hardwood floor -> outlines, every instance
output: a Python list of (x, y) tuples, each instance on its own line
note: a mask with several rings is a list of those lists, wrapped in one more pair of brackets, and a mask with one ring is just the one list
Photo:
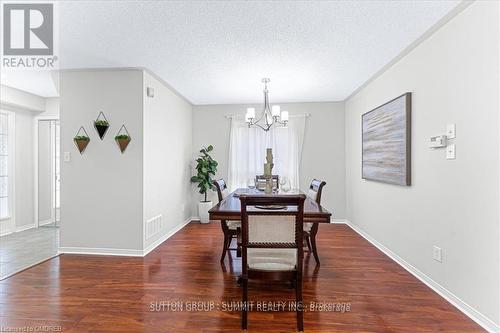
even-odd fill
[[(215, 302), (214, 306), (241, 300), (241, 290), (234, 281), (241, 270), (241, 260), (233, 257), (232, 266), (227, 256), (223, 267), (219, 262), (222, 239), (221, 226), (215, 222), (208, 225), (191, 223), (144, 258), (74, 255), (61, 255), (0, 282), (0, 326), (6, 328), (41, 325), (60, 326), (62, 332), (240, 332), (240, 313), (216, 310), (210, 311), (187, 311), (187, 301)], [(322, 266), (317, 270), (313, 256), (305, 255), (304, 299), (307, 307), (313, 302), (334, 302), (350, 306), (350, 311), (305, 312), (305, 332), (483, 332), (480, 327), (346, 226), (342, 225), (321, 225), (317, 240)], [(294, 332), (296, 327), (295, 312), (251, 312), (249, 316), (249, 332)], [(287, 284), (250, 284), (249, 295), (251, 300), (270, 301), (293, 300), (294, 292)], [(151, 311), (151, 303), (164, 301), (183, 301), (183, 311)]]

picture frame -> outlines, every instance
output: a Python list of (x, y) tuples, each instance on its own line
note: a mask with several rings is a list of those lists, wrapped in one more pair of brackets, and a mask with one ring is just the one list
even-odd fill
[(361, 117), (362, 145), (362, 179), (404, 186), (411, 186), (411, 108), (412, 94), (407, 92), (365, 113)]

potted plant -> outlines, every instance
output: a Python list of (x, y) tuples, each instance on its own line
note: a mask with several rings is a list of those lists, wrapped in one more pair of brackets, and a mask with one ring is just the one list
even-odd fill
[(90, 139), (88, 136), (84, 135), (78, 135), (74, 137), (74, 141), (77, 146), (80, 153), (82, 154), (86, 148), (90, 140)]
[(128, 145), (131, 140), (130, 136), (127, 134), (120, 134), (116, 136), (115, 135), (115, 140), (118, 144), (122, 153), (124, 152)]
[(106, 120), (99, 119), (94, 121), (94, 126), (96, 129), (98, 133), (101, 140), (102, 140), (108, 128), (109, 128), (109, 124), (107, 120)]
[(213, 189), (213, 181), (212, 176), (215, 176), (217, 169), (218, 163), (211, 157), (209, 153), (213, 150), (213, 146), (209, 145), (208, 147), (204, 147), (200, 150), (200, 154), (196, 161), (197, 163), (196, 168), (197, 174), (191, 178), (191, 182), (198, 183), (199, 193), (204, 195), (204, 200), (200, 201), (198, 205), (198, 211), (201, 223), (209, 223), (209, 216), (208, 211), (212, 206), (212, 201), (207, 200), (207, 192)]

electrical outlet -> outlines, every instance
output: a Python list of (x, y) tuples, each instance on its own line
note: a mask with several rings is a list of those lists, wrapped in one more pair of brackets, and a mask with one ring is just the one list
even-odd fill
[(439, 262), (442, 262), (442, 250), (441, 248), (437, 246), (433, 246), (433, 254), (432, 252), (433, 259)]
[(64, 152), (63, 154), (63, 158), (64, 162), (70, 162), (71, 160), (71, 156), (70, 152)]

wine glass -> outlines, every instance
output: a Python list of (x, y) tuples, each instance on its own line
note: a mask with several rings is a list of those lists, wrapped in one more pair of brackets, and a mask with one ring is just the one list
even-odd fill
[(290, 191), (291, 187), (291, 185), (290, 180), (286, 177), (282, 177), (284, 178), (284, 182), (281, 186), (282, 190), (286, 193), (286, 192)]
[(247, 182), (247, 184), (248, 188), (252, 190), (255, 189), (255, 178), (249, 178)]
[(280, 188), (284, 187), (283, 186), (286, 182), (287, 181), (287, 177), (285, 176), (283, 176), (279, 178), (279, 179)]

